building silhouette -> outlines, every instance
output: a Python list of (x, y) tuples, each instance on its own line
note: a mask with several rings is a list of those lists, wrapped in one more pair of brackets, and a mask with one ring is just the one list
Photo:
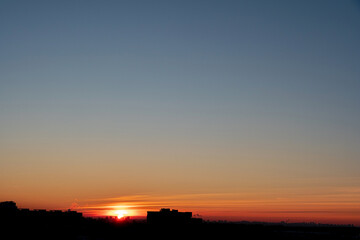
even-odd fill
[(180, 211), (174, 209), (172, 210), (165, 208), (163, 208), (159, 211), (148, 211), (147, 214), (147, 223), (152, 224), (163, 224), (170, 225), (168, 224), (175, 225), (180, 224), (201, 223), (203, 219), (197, 218), (192, 218), (192, 212), (178, 212)]
[(79, 213), (75, 211), (67, 210), (68, 211), (53, 210), (49, 211), (42, 209), (31, 210), (27, 209), (19, 209), (14, 201), (9, 201), (5, 202), (0, 202), (0, 224), (8, 224), (14, 221), (19, 224), (26, 222), (28, 224), (38, 223), (45, 224), (53, 223), (59, 224), (63, 224), (76, 223), (82, 221), (83, 219), (82, 213)]
[(8, 201), (4, 202), (0, 202), (0, 213), (3, 215), (9, 216), (10, 215), (17, 214), (15, 213), (19, 210), (18, 209), (15, 202), (11, 201)]

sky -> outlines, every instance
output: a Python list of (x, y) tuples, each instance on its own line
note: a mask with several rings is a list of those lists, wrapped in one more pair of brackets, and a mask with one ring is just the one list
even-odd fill
[(306, 221), (360, 224), (360, 44), (360, 1), (285, 1), (187, 1), (111, 1), (20, 1), (0, 0), (0, 201), (13, 200), (22, 208), (73, 209), (90, 216), (112, 215), (120, 209), (133, 216), (146, 216), (146, 211), (167, 207), (187, 211), (207, 219), (279, 221)]

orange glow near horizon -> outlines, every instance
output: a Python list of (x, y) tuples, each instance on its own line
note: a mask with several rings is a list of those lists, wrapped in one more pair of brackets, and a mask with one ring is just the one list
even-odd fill
[(257, 194), (232, 194), (228, 193), (212, 194), (201, 194), (159, 195), (155, 196), (151, 195), (133, 195), (116, 198), (88, 200), (87, 206), (83, 207), (79, 206), (78, 211), (83, 212), (85, 216), (116, 216), (145, 217), (148, 211), (153, 210), (157, 211), (161, 208), (166, 208), (177, 209), (180, 211), (192, 211), (194, 216), (209, 220), (248, 221), (255, 221), (278, 222), (282, 221), (291, 222), (312, 222), (342, 224), (352, 224), (360, 226), (360, 222), (359, 218), (360, 210), (357, 203), (360, 199), (359, 195), (354, 199), (355, 195), (350, 195), (345, 199), (346, 192), (339, 195), (319, 194), (316, 198), (307, 196), (298, 196), (293, 198), (277, 197), (274, 198), (270, 196), (261, 200)]

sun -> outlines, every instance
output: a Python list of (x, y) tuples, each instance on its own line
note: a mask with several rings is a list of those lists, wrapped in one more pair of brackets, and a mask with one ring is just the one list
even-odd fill
[(116, 210), (115, 213), (116, 214), (118, 219), (120, 219), (127, 215), (127, 211), (123, 210)]

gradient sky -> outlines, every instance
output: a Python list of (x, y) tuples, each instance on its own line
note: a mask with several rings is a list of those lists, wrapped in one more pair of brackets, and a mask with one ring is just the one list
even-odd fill
[(0, 201), (13, 200), (21, 207), (31, 208), (64, 209), (71, 207), (90, 215), (110, 214), (116, 209), (126, 209), (131, 215), (146, 215), (146, 210), (167, 207), (191, 211), (206, 218), (238, 220), (268, 220), (313, 221), (360, 224), (360, 1), (82, 1), (20, 1), (0, 0)]

